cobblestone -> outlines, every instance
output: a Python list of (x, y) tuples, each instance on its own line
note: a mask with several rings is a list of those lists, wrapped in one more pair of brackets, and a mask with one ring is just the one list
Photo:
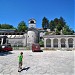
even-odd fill
[(18, 55), (19, 55), (21, 51), (20, 50), (18, 51), (19, 50), (14, 51), (16, 50), (9, 52), (0, 53), (0, 75), (75, 75), (74, 73), (75, 69), (75, 65), (74, 67), (75, 61), (75, 51), (49, 51), (37, 52), (27, 51), (23, 51), (24, 55), (23, 62), (23, 66), (24, 70), (19, 73), (18, 70)]

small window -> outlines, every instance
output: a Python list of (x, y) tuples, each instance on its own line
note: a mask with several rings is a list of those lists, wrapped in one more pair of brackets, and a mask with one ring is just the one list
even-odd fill
[(34, 23), (33, 19), (31, 22), (30, 20), (30, 23)]

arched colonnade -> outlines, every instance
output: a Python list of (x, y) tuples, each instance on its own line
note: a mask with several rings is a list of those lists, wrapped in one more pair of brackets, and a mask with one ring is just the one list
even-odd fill
[(47, 48), (45, 47), (56, 48), (75, 48), (75, 35), (73, 38), (70, 34), (70, 36), (64, 35), (66, 36), (55, 35), (57, 36), (53, 35), (55, 36), (51, 35), (53, 36), (44, 36), (44, 47)]

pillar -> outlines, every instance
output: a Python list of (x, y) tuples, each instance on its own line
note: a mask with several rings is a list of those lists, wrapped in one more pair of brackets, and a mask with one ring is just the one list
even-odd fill
[(51, 38), (51, 48), (53, 48), (53, 38)]
[(65, 41), (66, 45), (66, 48), (69, 48), (68, 43), (68, 38), (66, 38), (66, 43)]
[(1, 46), (3, 43), (3, 38), (1, 38)]
[(75, 36), (73, 39), (73, 48), (75, 48)]
[(61, 40), (62, 39), (58, 38), (58, 48), (61, 48)]
[(44, 38), (44, 46), (46, 49), (46, 38)]

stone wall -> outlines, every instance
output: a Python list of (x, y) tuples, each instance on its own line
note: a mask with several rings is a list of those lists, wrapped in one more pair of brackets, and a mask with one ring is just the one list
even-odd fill
[(27, 46), (27, 34), (23, 34), (25, 35), (22, 37), (10, 38), (8, 38), (9, 43), (11, 43), (11, 46)]

